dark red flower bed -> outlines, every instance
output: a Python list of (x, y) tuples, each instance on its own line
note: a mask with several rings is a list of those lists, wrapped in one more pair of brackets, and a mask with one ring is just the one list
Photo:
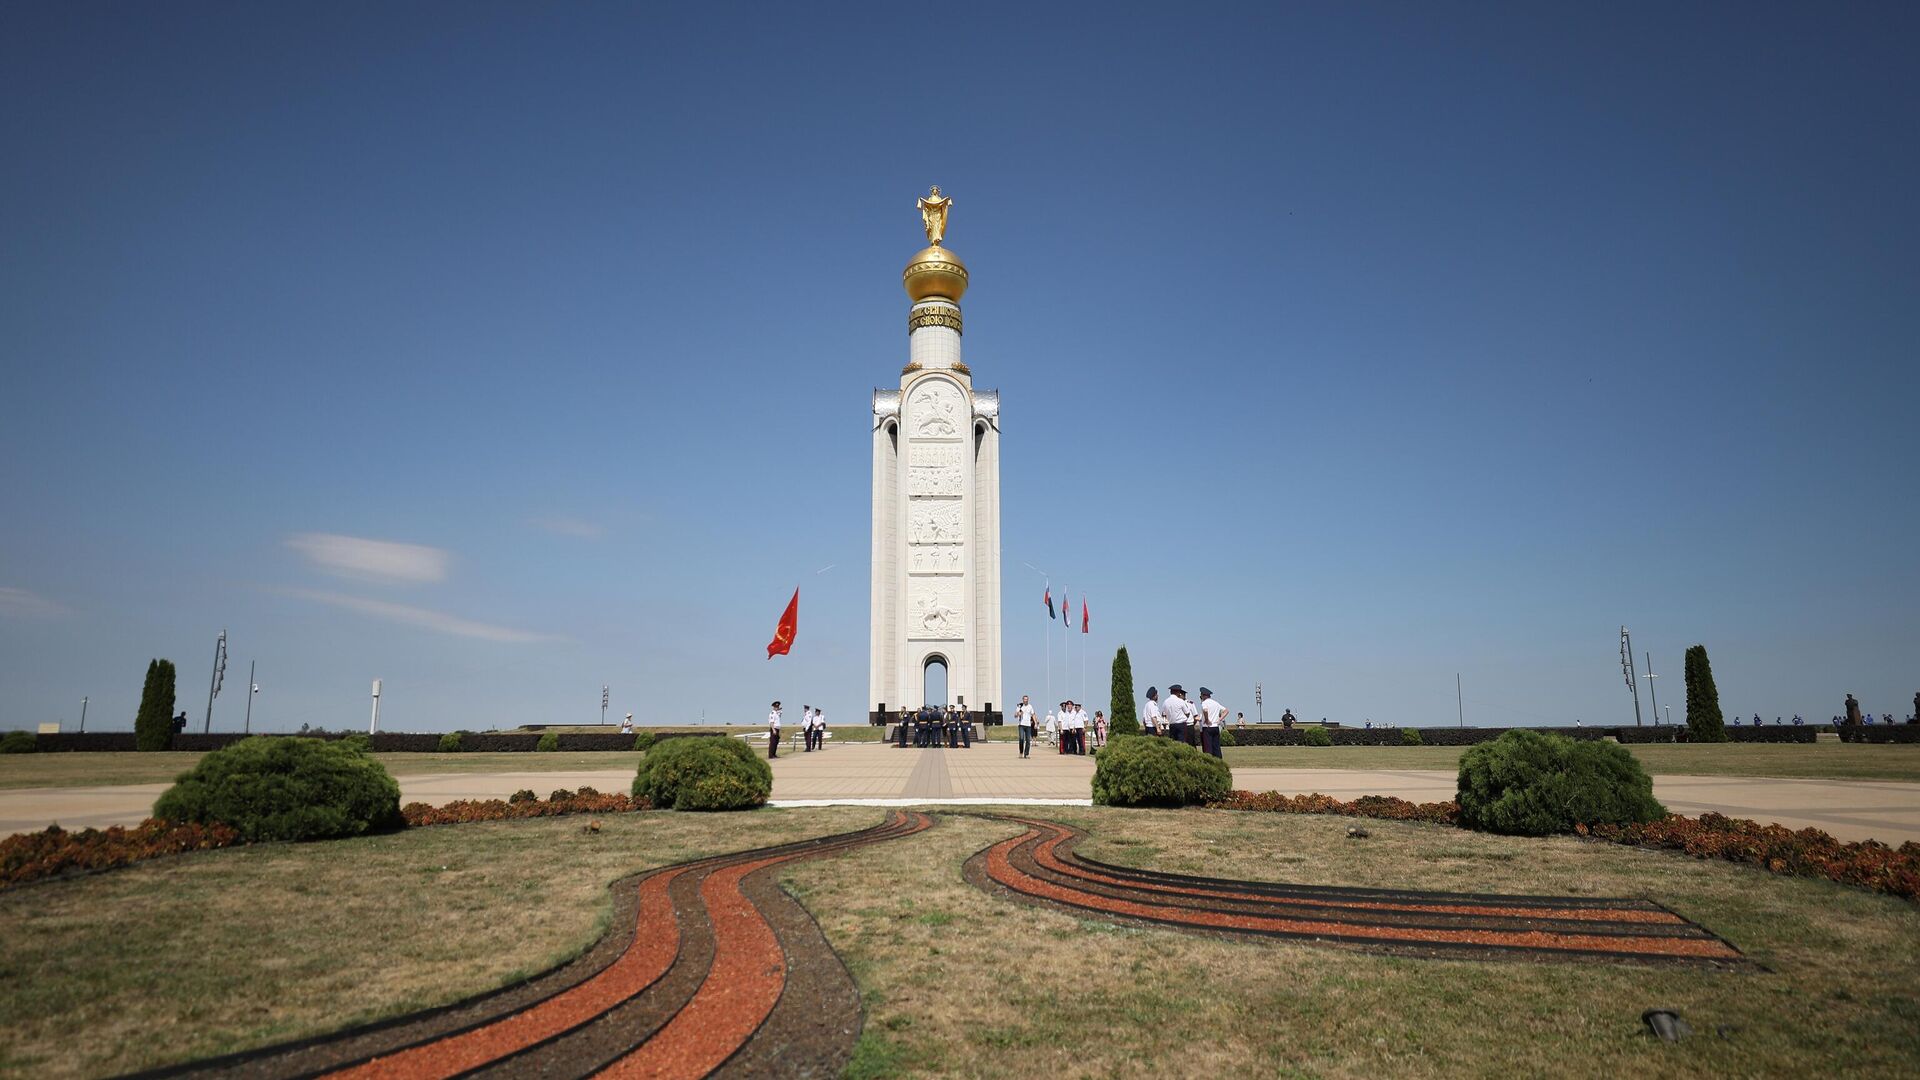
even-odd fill
[(557, 790), (549, 800), (530, 799), (506, 800), (457, 800), (438, 807), (416, 802), (402, 807), (402, 814), (410, 827), (484, 821), (493, 821), (593, 813), (622, 813), (652, 808), (647, 800), (623, 794), (601, 794), (589, 789), (574, 793)]
[(1843, 842), (1818, 829), (1791, 830), (1783, 826), (1727, 817), (1711, 812), (1694, 819), (1676, 815), (1652, 823), (1617, 826), (1579, 827), (1578, 832), (1612, 842), (1677, 851), (1702, 859), (1713, 858), (1759, 866), (1777, 874), (1822, 878), (1910, 899), (1920, 899), (1920, 844), (1909, 840), (1896, 849), (1875, 841)]
[[(1910, 899), (1920, 899), (1920, 844), (1909, 840), (1896, 849), (1875, 841), (1843, 842), (1818, 829), (1791, 830), (1783, 826), (1707, 813), (1696, 819), (1673, 814), (1652, 824), (1576, 826), (1577, 835), (1621, 844), (1677, 851), (1703, 859), (1712, 858), (1758, 866), (1777, 874), (1826, 879)], [(1364, 796), (1347, 803), (1318, 793), (1296, 796), (1234, 790), (1227, 799), (1208, 804), (1211, 809), (1337, 815), (1454, 825), (1458, 824), (1458, 805), (1453, 802), (1416, 804), (1396, 797)]]
[(54, 825), (38, 833), (17, 834), (0, 840), (0, 887), (56, 876), (68, 872), (106, 869), (166, 855), (231, 846), (239, 843), (239, 833), (223, 825), (175, 824), (150, 818), (134, 828), (114, 826), (104, 830), (88, 829), (74, 834)]
[(1368, 795), (1348, 803), (1319, 793), (1294, 796), (1273, 792), (1254, 793), (1235, 789), (1226, 799), (1207, 804), (1213, 809), (1291, 813), (1326, 814), (1455, 825), (1459, 811), (1458, 805), (1452, 801), (1436, 803), (1415, 803), (1395, 797)]

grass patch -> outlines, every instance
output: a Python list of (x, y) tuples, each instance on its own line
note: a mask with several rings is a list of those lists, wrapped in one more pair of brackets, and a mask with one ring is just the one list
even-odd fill
[[(0, 756), (0, 789), (44, 787), (88, 787), (172, 782), (179, 774), (192, 768), (204, 755), (198, 752), (101, 753), (78, 752)], [(410, 775), (493, 773), (497, 772), (622, 771), (631, 776), (643, 754), (630, 751), (589, 752), (379, 753), (370, 755), (397, 778)]]
[[(1659, 775), (1742, 776), (1823, 779), (1857, 779), (1920, 782), (1920, 745), (1862, 745), (1826, 742), (1813, 744), (1626, 745), (1650, 774)], [(1334, 747), (1239, 747), (1224, 749), (1228, 765), (1235, 767), (1317, 768), (1368, 770), (1428, 770), (1456, 772), (1463, 748), (1430, 746)]]
[[(1920, 906), (1816, 881), (1775, 878), (1748, 868), (1565, 838), (1533, 840), (1390, 822), (1369, 822), (1370, 840), (1347, 840), (1347, 818), (1046, 807), (1045, 815), (1089, 828), (1091, 857), (1206, 875), (1344, 885), (1653, 898), (1721, 933), (1770, 970), (1745, 974), (1619, 965), (1414, 960), (1276, 941), (1251, 941), (1124, 926), (989, 896), (961, 880), (963, 858), (1018, 828), (977, 817), (946, 817), (924, 834), (788, 868), (783, 878), (805, 901), (858, 980), (868, 1015), (847, 1076), (1489, 1075), (1914, 1075), (1920, 1059)], [(608, 817), (597, 837), (564, 818), (468, 825), (343, 841), (215, 851), (0, 895), (8, 936), (0, 960), (0, 1008), (10, 1021), (0, 1071), (61, 1077), (119, 1072), (253, 1046), (460, 998), (578, 953), (608, 918), (605, 882), (645, 866), (871, 825), (880, 810), (824, 807), (722, 815), (639, 814)], [(1697, 1032), (1686, 1044), (1664, 1045), (1641, 1035), (1639, 1012), (1654, 1005), (1679, 1008)]]

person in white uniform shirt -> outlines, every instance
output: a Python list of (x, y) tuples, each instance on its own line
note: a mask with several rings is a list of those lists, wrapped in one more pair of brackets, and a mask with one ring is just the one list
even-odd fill
[(1057, 738), (1058, 730), (1058, 721), (1055, 713), (1050, 709), (1044, 719), (1044, 730), (1048, 744), (1054, 744)]
[(1159, 701), (1158, 691), (1156, 687), (1149, 687), (1141, 717), (1144, 732), (1149, 735), (1163, 735), (1163, 714)]
[(1078, 755), (1085, 755), (1087, 751), (1087, 734), (1088, 718), (1080, 703), (1074, 701), (1071, 705), (1073, 719), (1074, 741), (1072, 752)]
[(1201, 748), (1203, 752), (1219, 758), (1223, 757), (1221, 746), (1221, 735), (1224, 718), (1228, 710), (1215, 699), (1208, 688), (1202, 687), (1200, 691), (1201, 704), (1199, 705)]
[(1015, 711), (1017, 732), (1019, 741), (1019, 757), (1024, 759), (1029, 757), (1034, 733), (1034, 711), (1030, 703), (1030, 695), (1023, 695), (1021, 702)]
[(769, 758), (777, 757), (777, 753), (781, 726), (781, 702), (776, 700), (772, 704), (768, 719), (769, 737)]
[(1188, 738), (1188, 729), (1190, 721), (1184, 689), (1177, 683), (1169, 686), (1168, 695), (1163, 707), (1169, 736), (1184, 743)]

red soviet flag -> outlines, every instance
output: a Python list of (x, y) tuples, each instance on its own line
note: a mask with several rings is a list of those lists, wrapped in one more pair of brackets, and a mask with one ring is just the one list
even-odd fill
[(797, 617), (799, 589), (797, 587), (780, 620), (772, 640), (767, 647), (767, 659), (777, 654), (788, 654), (797, 632)]
[(1082, 608), (1081, 607), (1082, 620), (1082, 630), (1083, 634), (1089, 633), (1090, 623), (1090, 616), (1087, 609), (1086, 600), (1083, 593)]

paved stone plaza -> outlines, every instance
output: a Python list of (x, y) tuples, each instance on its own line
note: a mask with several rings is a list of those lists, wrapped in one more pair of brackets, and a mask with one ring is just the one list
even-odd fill
[[(817, 753), (785, 752), (774, 762), (773, 801), (786, 806), (833, 802), (910, 803), (970, 801), (1088, 802), (1093, 758), (1063, 757), (1038, 744), (1031, 759), (1020, 761), (1014, 743), (994, 741), (963, 750), (917, 750), (872, 743), (842, 744)], [(1867, 780), (1830, 780), (1666, 775), (1654, 777), (1655, 793), (1673, 812), (1692, 815), (1710, 811), (1802, 828), (1817, 827), (1843, 840), (1875, 839), (1893, 845), (1920, 838), (1920, 783)], [(0, 834), (39, 830), (54, 822), (71, 829), (136, 824), (146, 816), (166, 784), (0, 790)], [(1446, 771), (1313, 769), (1241, 767), (1234, 770), (1235, 787), (1254, 791), (1319, 792), (1344, 800), (1375, 793), (1426, 802), (1453, 798), (1455, 775)], [(568, 772), (512, 772), (408, 775), (399, 778), (403, 801), (441, 804), (458, 799), (504, 798), (523, 787), (540, 793), (589, 785), (604, 791), (626, 791), (633, 777), (629, 769)]]

